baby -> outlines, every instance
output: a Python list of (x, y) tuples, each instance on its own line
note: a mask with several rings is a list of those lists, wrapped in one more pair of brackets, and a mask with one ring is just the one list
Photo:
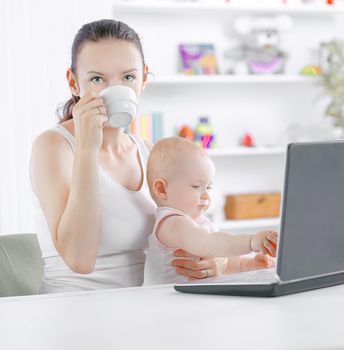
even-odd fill
[[(277, 240), (277, 233), (272, 231), (262, 231), (255, 234), (244, 234), (236, 235), (226, 232), (218, 231), (203, 215), (210, 205), (212, 184), (215, 173), (215, 166), (204, 149), (180, 137), (170, 137), (161, 140), (154, 145), (149, 157), (147, 167), (147, 179), (151, 195), (157, 205), (156, 220), (152, 233), (149, 238), (149, 244), (145, 266), (144, 284), (187, 283), (187, 277), (178, 275), (172, 265), (173, 253), (178, 247), (198, 257), (229, 257), (227, 273), (232, 273), (256, 269), (261, 267), (262, 257), (267, 259), (266, 267), (273, 264), (273, 260), (263, 255), (269, 254), (274, 257)], [(261, 252), (254, 257), (238, 257), (251, 252)]]

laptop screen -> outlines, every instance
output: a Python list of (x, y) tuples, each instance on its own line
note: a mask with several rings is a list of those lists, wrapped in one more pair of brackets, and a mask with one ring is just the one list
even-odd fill
[(303, 143), (295, 143), (288, 146), (285, 174), (284, 192), (281, 219), (280, 239), (278, 251), (278, 260), (277, 273), (282, 281), (286, 281), (322, 275), (344, 270), (344, 142), (338, 141), (331, 142)]

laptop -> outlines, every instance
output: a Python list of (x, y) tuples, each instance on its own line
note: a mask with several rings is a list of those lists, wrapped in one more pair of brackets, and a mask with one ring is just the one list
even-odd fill
[(221, 277), (210, 282), (206, 280), (188, 284), (178, 284), (174, 286), (177, 291), (188, 293), (230, 295), (265, 297), (280, 296), (344, 283), (344, 141), (327, 141), (319, 142), (292, 143), (288, 145), (287, 150), (283, 197), (281, 209), (281, 220), (277, 253), (277, 264), (276, 269), (252, 271)]

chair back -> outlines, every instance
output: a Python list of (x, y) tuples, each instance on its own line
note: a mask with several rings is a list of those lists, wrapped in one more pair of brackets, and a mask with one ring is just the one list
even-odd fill
[(0, 235), (0, 297), (38, 294), (41, 286), (43, 275), (43, 263), (41, 251), (36, 234), (22, 234)]

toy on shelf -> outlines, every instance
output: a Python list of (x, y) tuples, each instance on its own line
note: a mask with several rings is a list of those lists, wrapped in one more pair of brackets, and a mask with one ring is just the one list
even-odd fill
[(200, 145), (202, 147), (207, 149), (216, 147), (215, 140), (215, 136), (213, 132), (213, 128), (209, 122), (209, 118), (205, 116), (203, 116), (199, 118), (199, 122), (196, 127), (195, 132), (195, 143)]
[(182, 137), (188, 140), (193, 142), (195, 137), (195, 134), (193, 130), (189, 126), (185, 125), (183, 125), (180, 130), (178, 134), (178, 136)]
[(255, 143), (253, 135), (249, 132), (245, 132), (241, 137), (240, 140), (239, 145), (245, 147), (255, 147)]
[(307, 65), (301, 69), (300, 72), (301, 75), (310, 76), (317, 76), (321, 74), (320, 66), (314, 65)]
[(257, 17), (243, 16), (238, 17), (234, 24), (234, 28), (241, 38), (241, 42), (239, 46), (229, 49), (224, 53), (228, 61), (227, 73), (231, 74), (279, 74), (284, 73), (286, 61), (288, 54), (280, 49), (280, 32), (288, 30), (292, 27), (292, 21), (290, 17), (285, 15), (279, 15), (277, 16), (261, 16)]
[(218, 74), (217, 58), (216, 58), (214, 45), (210, 44), (179, 44), (179, 52), (181, 60), (182, 68), (182, 73), (189, 75), (207, 75)]
[(299, 74), (306, 76), (317, 76), (321, 74), (321, 70), (319, 62), (319, 47), (317, 47), (309, 50), (309, 60), (307, 64), (300, 69)]
[(203, 148), (209, 149), (210, 148), (217, 148), (214, 132), (213, 134), (213, 128), (209, 122), (209, 118), (205, 116), (199, 117), (199, 121), (194, 131), (190, 126), (184, 125), (182, 126), (177, 134), (181, 137), (185, 138), (199, 145)]

